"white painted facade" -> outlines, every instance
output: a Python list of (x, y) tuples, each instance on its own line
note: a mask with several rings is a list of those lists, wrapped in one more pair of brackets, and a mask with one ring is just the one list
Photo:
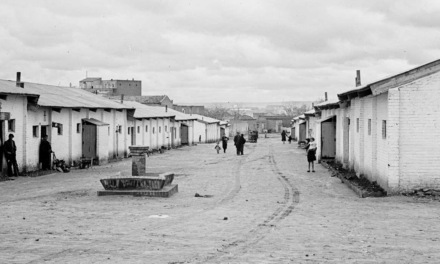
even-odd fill
[[(358, 176), (363, 175), (371, 181), (375, 181), (390, 194), (410, 191), (415, 189), (426, 188), (440, 189), (440, 162), (440, 142), (438, 138), (440, 123), (440, 111), (437, 106), (440, 98), (440, 72), (435, 72), (431, 74), (415, 78), (409, 81), (406, 79), (400, 84), (399, 76), (392, 80), (391, 84), (381, 84), (381, 89), (371, 86), (372, 94), (362, 97), (351, 98), (348, 105), (341, 108), (321, 110), (321, 120), (336, 115), (336, 159), (347, 167), (356, 171)], [(320, 122), (317, 122), (316, 137), (321, 139), (320, 130)], [(320, 157), (320, 140), (317, 140), (318, 144), (317, 156)], [(409, 78), (407, 73), (402, 78)]]

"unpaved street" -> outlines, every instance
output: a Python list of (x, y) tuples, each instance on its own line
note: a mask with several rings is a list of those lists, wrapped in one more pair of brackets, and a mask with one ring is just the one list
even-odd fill
[[(256, 144), (246, 143), (245, 156), (236, 156), (234, 146), (230, 143), (226, 154), (217, 154), (212, 144), (187, 147), (152, 156), (147, 160), (152, 172), (172, 171), (177, 174), (175, 181), (179, 186), (179, 192), (170, 198), (156, 198), (121, 196), (97, 196), (95, 191), (103, 189), (99, 180), (102, 176), (131, 174), (131, 159), (87, 170), (79, 170), (34, 178), (22, 177), (14, 181), (0, 182), (0, 263), (329, 263), (438, 263), (440, 258), (440, 202), (418, 199), (409, 197), (359, 198), (336, 178), (332, 178), (324, 167), (316, 165), (316, 173), (307, 173), (307, 164), (304, 150), (296, 148), (296, 144), (282, 144), (278, 136), (261, 140)], [(201, 198), (194, 197), (195, 193), (210, 196)]]

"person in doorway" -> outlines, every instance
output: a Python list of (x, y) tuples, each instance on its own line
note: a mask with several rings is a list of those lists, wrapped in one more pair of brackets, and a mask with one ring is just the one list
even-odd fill
[(281, 134), (283, 144), (285, 144), (286, 138), (286, 132), (284, 129)]
[(51, 158), (53, 151), (52, 151), (50, 142), (46, 139), (48, 139), (48, 135), (44, 135), (41, 142), (40, 147), (40, 161), (42, 164), (42, 170), (50, 170), (51, 168)]
[(237, 155), (241, 154), (240, 153), (239, 144), (240, 138), (240, 134), (241, 133), (237, 132), (235, 137), (234, 138), (234, 144), (236, 147), (237, 151)]
[(221, 148), (219, 145), (220, 141), (219, 143), (218, 141), (215, 147), (216, 151), (217, 149), (217, 153), (218, 155)]
[(311, 136), (309, 146), (307, 150), (308, 169), (307, 173), (308, 171), (309, 173), (311, 168), (312, 168), (312, 172), (315, 172), (314, 167), (314, 161), (316, 160), (316, 156), (317, 144), (314, 138), (312, 137)]
[(246, 142), (246, 141), (243, 134), (242, 133), (239, 139), (239, 147), (237, 148), (238, 150), (238, 155), (244, 155), (244, 145)]
[(222, 146), (225, 154), (226, 152), (227, 146), (229, 138), (224, 135), (221, 140), (222, 140)]
[(13, 134), (9, 134), (9, 138), (4, 144), (5, 155), (7, 163), (8, 175), (9, 176), (18, 176), (18, 165), (16, 159), (16, 146), (14, 140), (13, 141), (14, 136)]

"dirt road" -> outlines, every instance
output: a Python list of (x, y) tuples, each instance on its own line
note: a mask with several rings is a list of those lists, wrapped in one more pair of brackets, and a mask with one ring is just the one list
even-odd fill
[[(98, 197), (95, 192), (102, 189), (98, 179), (115, 174), (130, 175), (131, 160), (66, 174), (57, 174), (34, 178), (21, 177), (14, 181), (0, 182), (0, 263), (326, 263), (437, 263), (440, 258), (440, 202), (416, 199), (408, 197), (359, 198), (336, 178), (332, 178), (324, 167), (317, 165), (315, 173), (307, 173), (305, 152), (291, 144), (283, 145), (278, 137), (259, 140), (258, 144), (246, 144), (244, 156), (236, 156), (234, 146), (230, 144), (226, 154), (217, 154), (212, 144), (187, 147), (152, 156), (147, 160), (152, 172), (174, 171), (177, 175), (175, 182), (179, 184), (179, 192), (170, 198), (154, 198), (119, 196)], [(205, 198), (194, 197), (195, 193), (210, 196)]]

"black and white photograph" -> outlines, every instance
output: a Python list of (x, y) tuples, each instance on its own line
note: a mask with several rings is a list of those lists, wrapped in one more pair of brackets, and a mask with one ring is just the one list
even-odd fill
[(203, 264), (208, 263), (255, 264), (304, 263), (395, 264), (440, 263), (440, 1), (318, 0), (76, 0), (0, 0), (0, 264), (79, 263)]

